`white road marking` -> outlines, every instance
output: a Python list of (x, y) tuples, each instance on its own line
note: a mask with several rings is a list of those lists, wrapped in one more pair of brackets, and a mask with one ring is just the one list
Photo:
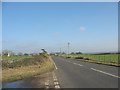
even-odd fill
[(83, 66), (84, 65), (78, 64), (79, 66)]
[(49, 89), (49, 86), (46, 86), (46, 89)]
[(73, 63), (73, 64), (81, 66), (83, 66), (83, 65), (75, 63)]
[(54, 83), (54, 85), (58, 85), (59, 84), (56, 80)]
[(48, 79), (45, 83), (45, 88), (48, 89), (49, 89), (49, 81)]
[(45, 85), (48, 86), (50, 84), (47, 82), (45, 82)]
[(92, 68), (91, 67), (92, 70), (105, 74), (113, 77), (120, 78), (119, 76), (108, 73), (103, 71)]
[(60, 87), (61, 86), (57, 85), (56, 84), (55, 89), (59, 89)]
[(53, 62), (53, 63), (55, 67), (55, 69), (58, 69), (54, 61)]
[(53, 71), (53, 75), (54, 85), (55, 89), (59, 89), (60, 87), (59, 83), (58, 82), (57, 78), (54, 72)]
[(76, 65), (78, 63), (72, 63)]
[(69, 60), (65, 60), (65, 62), (71, 62)]
[(56, 76), (54, 79), (53, 77), (54, 81), (58, 81), (57, 80)]
[(45, 85), (49, 85), (49, 81), (48, 79), (45, 83)]
[(54, 81), (57, 81), (56, 77), (55, 79), (54, 77)]

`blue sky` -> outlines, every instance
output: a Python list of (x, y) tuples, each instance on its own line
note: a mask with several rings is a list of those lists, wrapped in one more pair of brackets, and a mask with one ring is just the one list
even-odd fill
[(95, 52), (102, 52), (117, 51), (118, 41), (118, 21), (117, 23), (118, 17), (118, 6), (117, 2), (107, 3), (92, 3), (94, 2), (88, 3), (81, 3), (83, 2), (75, 3), (51, 3), (41, 3), (43, 2), (35, 3), (5, 3), (5, 1), (2, 5), (2, 11), (3, 9), (2, 16), (2, 24), (3, 32), (2, 30), (3, 40), (3, 49), (7, 49), (12, 50), (16, 52), (38, 52), (43, 48), (50, 52), (53, 52), (61, 50), (66, 52), (67, 50), (67, 43), (70, 42), (70, 51)]
[(0, 3), (0, 44), (1, 42), (0, 47), (0, 52), (2, 49), (2, 9), (1, 11), (2, 7), (2, 3)]

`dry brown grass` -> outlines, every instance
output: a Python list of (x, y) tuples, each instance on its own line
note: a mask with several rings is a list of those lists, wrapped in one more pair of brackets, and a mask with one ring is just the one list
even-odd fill
[(54, 66), (52, 62), (50, 61), (45, 61), (47, 62), (43, 62), (42, 64), (37, 65), (23, 66), (25, 67), (12, 68), (14, 69), (10, 68), (2, 70), (2, 82), (8, 82), (22, 79), (36, 75), (39, 75), (52, 70), (54, 69)]

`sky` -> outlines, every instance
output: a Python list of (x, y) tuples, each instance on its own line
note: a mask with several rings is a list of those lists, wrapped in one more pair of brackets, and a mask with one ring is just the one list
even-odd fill
[(2, 50), (2, 9), (1, 11), (2, 7), (2, 3), (0, 3), (0, 53)]
[(43, 48), (49, 52), (57, 52), (61, 50), (63, 52), (67, 52), (67, 44), (69, 41), (70, 45), (70, 52), (76, 52), (80, 51), (85, 53), (100, 52), (104, 52), (117, 51), (118, 47), (118, 6), (117, 2), (106, 2), (100, 3), (96, 2), (75, 2), (77, 3), (69, 2), (64, 2), (58, 3), (48, 2), (42, 3), (44, 2), (30, 2), (17, 3), (13, 2), (4, 2), (2, 5), (2, 50), (6, 49), (11, 50), (15, 52), (25, 52), (29, 53), (34, 52), (40, 52), (42, 48)]
[(119, 2), (119, 0), (2, 0), (2, 2)]

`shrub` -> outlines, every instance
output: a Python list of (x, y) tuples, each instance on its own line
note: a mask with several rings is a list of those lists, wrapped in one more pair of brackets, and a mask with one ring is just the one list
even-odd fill
[(72, 58), (69, 56), (67, 57), (65, 58)]
[(84, 60), (91, 60), (89, 58), (85, 57), (84, 56)]
[(75, 59), (83, 59), (83, 57), (75, 57)]
[(41, 64), (41, 63), (49, 60), (49, 56), (46, 54), (42, 54), (44, 55), (35, 55), (31, 58), (23, 58), (25, 59), (21, 58), (16, 60), (2, 60), (2, 67), (3, 69), (8, 68), (22, 67), (23, 66), (36, 65)]

